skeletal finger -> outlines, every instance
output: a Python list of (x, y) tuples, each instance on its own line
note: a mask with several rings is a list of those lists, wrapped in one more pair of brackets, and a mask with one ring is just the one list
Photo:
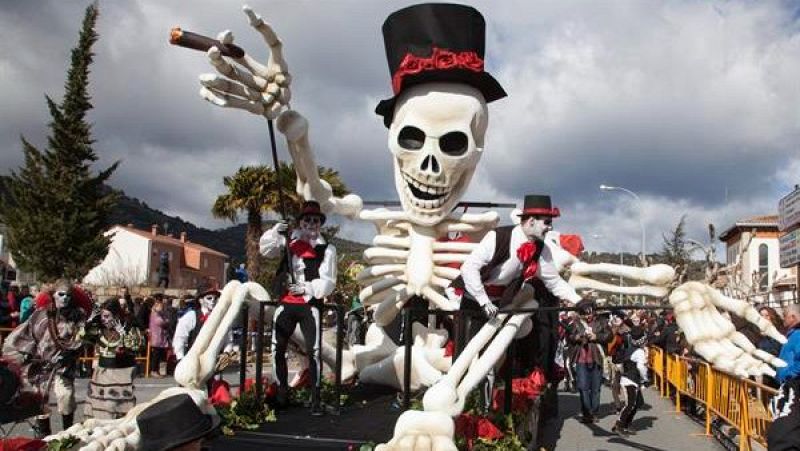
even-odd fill
[(212, 47), (207, 52), (209, 60), (213, 67), (221, 74), (229, 78), (239, 82), (255, 90), (262, 91), (267, 85), (267, 80), (250, 73), (246, 72), (231, 64), (223, 57), (220, 51), (217, 47)]
[(233, 33), (229, 30), (225, 30), (217, 34), (217, 40), (219, 41), (223, 44), (228, 45), (233, 43), (234, 39)]
[(417, 437), (416, 442), (414, 446), (414, 451), (431, 451), (432, 447), (432, 442), (431, 438), (426, 435), (421, 435)]
[(212, 89), (216, 91), (236, 96), (252, 101), (258, 101), (261, 97), (261, 93), (255, 90), (253, 90), (233, 81), (215, 74), (203, 74), (199, 76), (199, 80), (202, 86)]
[(243, 109), (254, 114), (264, 114), (264, 109), (262, 103), (249, 101), (235, 97), (203, 87), (199, 92), (201, 97), (213, 104), (223, 107)]
[(277, 96), (278, 100), (281, 104), (288, 105), (291, 99), (291, 90), (286, 87), (281, 87)]
[(735, 314), (740, 317), (757, 326), (762, 334), (766, 335), (776, 340), (782, 344), (786, 343), (786, 337), (777, 330), (771, 322), (762, 317), (754, 307), (747, 302), (737, 299), (731, 298), (722, 294), (717, 290), (711, 289), (711, 300), (716, 306)]
[(438, 436), (433, 437), (432, 451), (457, 451), (457, 448), (452, 439), (448, 437)]
[(270, 62), (281, 67), (281, 71), (288, 72), (288, 66), (283, 56), (282, 47), (282, 43), (275, 32), (272, 27), (268, 24), (248, 6), (244, 6), (243, 9), (248, 18), (250, 25), (260, 33), (266, 43), (270, 48)]

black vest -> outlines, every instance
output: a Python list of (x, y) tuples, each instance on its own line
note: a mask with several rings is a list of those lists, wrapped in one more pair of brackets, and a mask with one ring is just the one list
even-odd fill
[[(279, 300), (286, 292), (291, 279), (289, 271), (291, 271), (289, 261), (291, 251), (286, 249), (280, 262), (272, 283), (272, 293), (273, 299)], [(314, 247), (316, 256), (312, 258), (303, 258), (305, 267), (304, 272), (305, 281), (311, 281), (319, 278), (319, 268), (324, 258), (328, 243), (324, 243)]]
[[(510, 244), (512, 232), (515, 226), (505, 226), (495, 229), (495, 248), (494, 253), (489, 263), (480, 270), (481, 281), (484, 282), (489, 278), (492, 271), (509, 259), (511, 255)], [(509, 283), (500, 300), (500, 304), (504, 305), (510, 302), (519, 290), (524, 282), (522, 273)], [(452, 283), (451, 286), (466, 291), (463, 278), (460, 274)], [(543, 241), (537, 241), (537, 248), (533, 258), (534, 261), (538, 261), (545, 245)]]
[(641, 376), (635, 362), (631, 360), (631, 357), (634, 352), (640, 348), (635, 346), (631, 346), (624, 350), (622, 365), (622, 375), (637, 384), (642, 384)]

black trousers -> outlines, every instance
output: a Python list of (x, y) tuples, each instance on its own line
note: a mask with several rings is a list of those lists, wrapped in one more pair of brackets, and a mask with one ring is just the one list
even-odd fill
[(311, 306), (296, 304), (282, 304), (275, 310), (272, 341), (274, 356), (274, 365), (275, 375), (280, 386), (288, 388), (288, 370), (286, 358), (286, 353), (290, 337), (299, 323), (305, 344), (305, 351), (309, 361), (309, 370), (312, 386), (317, 387), (321, 379), (321, 366), (319, 362), (321, 339), (318, 335), (320, 316), (319, 301), (313, 299)]
[(769, 451), (796, 451), (800, 450), (800, 406), (798, 406), (798, 397), (800, 397), (800, 379), (792, 379), (781, 385), (778, 393), (773, 397), (770, 407), (773, 417), (773, 421), (768, 431), (767, 436), (768, 447)]
[(634, 417), (638, 410), (643, 404), (643, 399), (640, 387), (636, 385), (625, 385), (626, 397), (626, 403), (620, 415), (619, 422), (622, 427), (627, 428), (629, 427)]

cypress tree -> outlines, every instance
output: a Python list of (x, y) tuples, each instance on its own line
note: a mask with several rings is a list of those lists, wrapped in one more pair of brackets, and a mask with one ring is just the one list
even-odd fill
[(104, 184), (117, 168), (118, 162), (94, 175), (90, 165), (99, 159), (92, 148), (91, 125), (85, 118), (92, 105), (88, 91), (90, 66), (93, 60), (92, 46), (98, 38), (95, 28), (99, 8), (93, 3), (86, 10), (77, 45), (71, 50), (71, 62), (65, 85), (65, 94), (60, 105), (45, 95), (52, 121), (48, 124), (50, 131), (47, 148), (41, 151), (23, 137), (22, 142), (25, 159), (24, 165), (5, 179), (6, 192), (0, 202), (0, 219), (7, 227), (9, 248), (16, 263), (25, 271), (34, 272), (41, 281), (69, 280), (79, 281), (107, 255), (110, 238), (103, 234), (108, 226), (107, 221), (118, 195)]

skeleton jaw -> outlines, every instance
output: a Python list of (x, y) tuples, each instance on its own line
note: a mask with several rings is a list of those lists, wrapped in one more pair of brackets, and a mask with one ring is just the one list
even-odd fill
[(448, 182), (446, 176), (432, 177), (428, 175), (418, 174), (414, 171), (406, 170), (402, 167), (402, 162), (395, 160), (395, 183), (403, 208), (408, 214), (410, 220), (414, 223), (425, 226), (432, 226), (441, 222), (452, 210), (460, 199), (466, 187), (466, 183), (471, 179), (471, 171), (460, 173), (454, 183)]

